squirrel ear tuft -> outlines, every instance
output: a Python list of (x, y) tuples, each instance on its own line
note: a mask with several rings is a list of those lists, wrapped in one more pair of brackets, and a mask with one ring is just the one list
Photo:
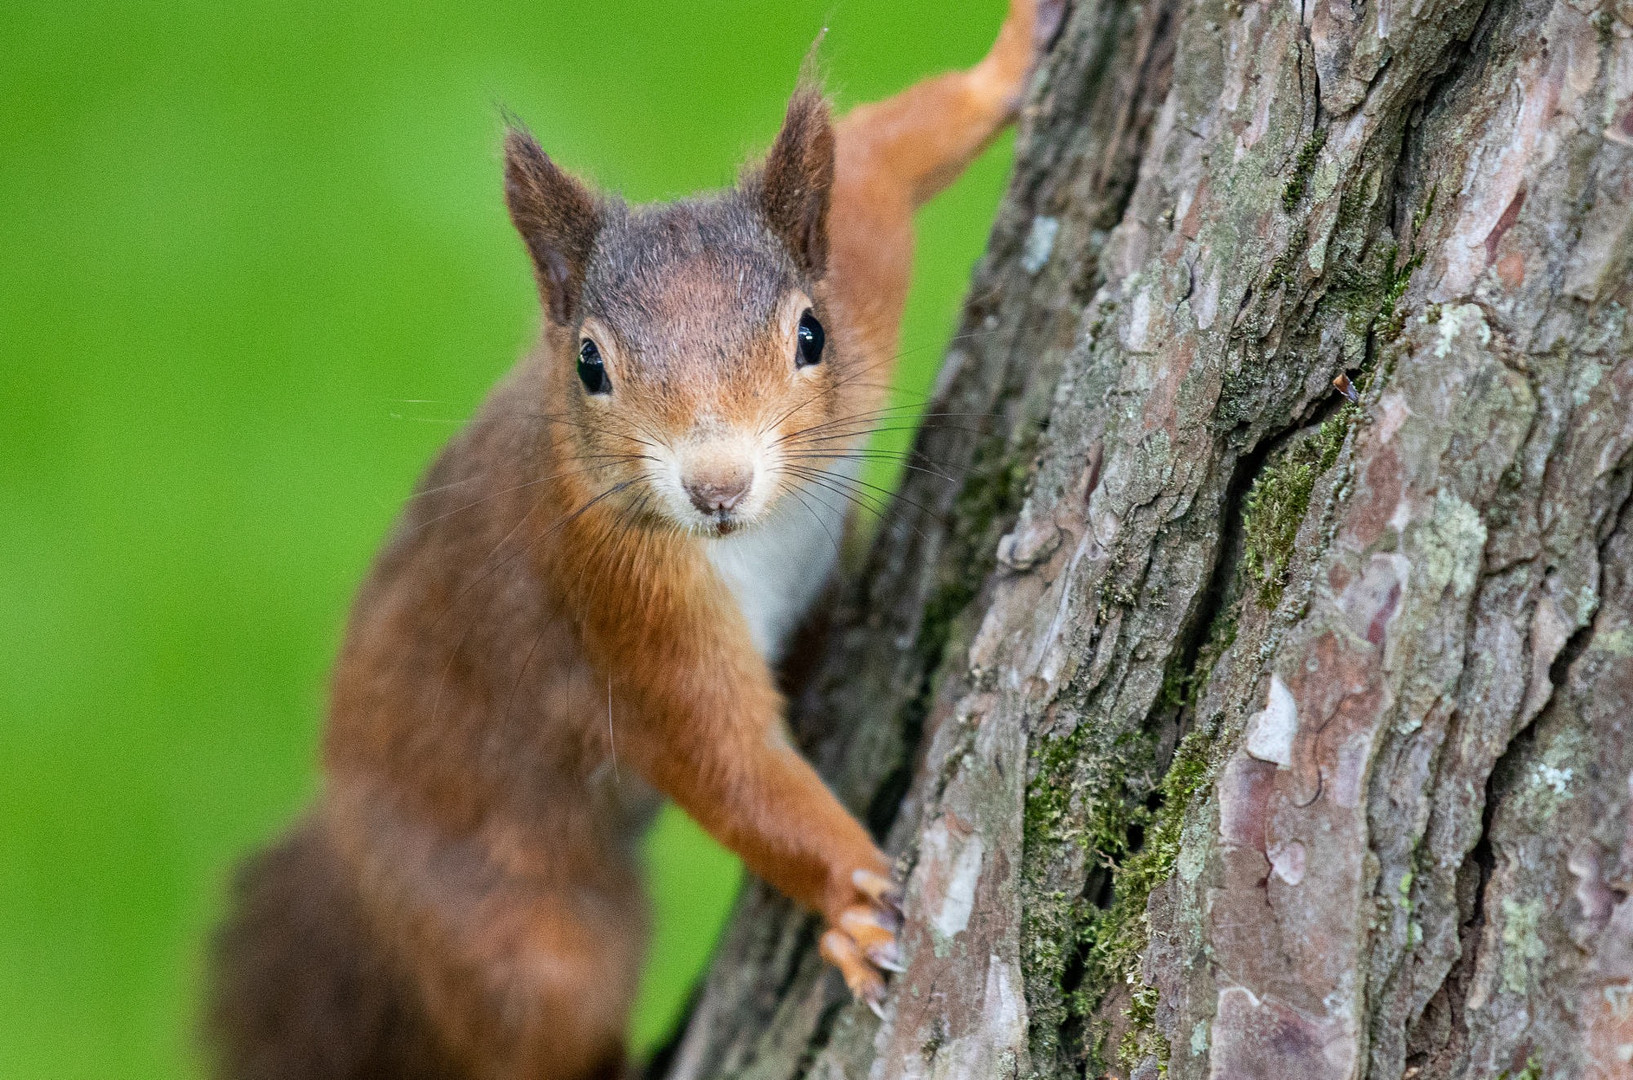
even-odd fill
[(828, 101), (812, 82), (802, 80), (789, 104), (784, 124), (769, 154), (760, 179), (759, 203), (761, 212), (773, 231), (783, 240), (799, 268), (813, 279), (822, 277), (826, 270), (828, 240), (827, 223), (834, 174), (835, 140)]
[(569, 326), (576, 324), (585, 271), (599, 226), (598, 201), (588, 188), (556, 166), (527, 130), (513, 126), (507, 132), (505, 142), (505, 196), (511, 219), (529, 249), (547, 315), (560, 325)]

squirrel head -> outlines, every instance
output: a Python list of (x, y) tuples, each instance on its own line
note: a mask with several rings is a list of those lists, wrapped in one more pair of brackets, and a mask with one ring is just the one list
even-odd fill
[(649, 524), (716, 536), (764, 520), (793, 489), (814, 482), (866, 433), (861, 411), (873, 400), (860, 351), (827, 303), (828, 220), (835, 143), (828, 102), (808, 84), (797, 90), (767, 161), (726, 192), (640, 208), (596, 193), (557, 167), (526, 132), (512, 129), (506, 140), (506, 194), (511, 216), (532, 258), (546, 316), (542, 361), (548, 366), (540, 412), (554, 419), (555, 442), (588, 480), (586, 490)]

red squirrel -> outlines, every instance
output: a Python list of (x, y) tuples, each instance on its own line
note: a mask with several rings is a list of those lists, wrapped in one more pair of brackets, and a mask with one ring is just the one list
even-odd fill
[(624, 1074), (624, 1036), (644, 950), (647, 918), (635, 847), (661, 796), (673, 800), (763, 879), (825, 920), (820, 948), (858, 998), (877, 1007), (898, 957), (892, 863), (789, 742), (772, 670), (833, 568), (847, 488), (891, 371), (910, 271), (913, 211), (950, 182), (1014, 115), (1036, 56), (1059, 24), (1065, 0), (1013, 0), (994, 47), (974, 68), (933, 78), (833, 121), (827, 99), (803, 78), (767, 158), (724, 192), (639, 208), (595, 192), (556, 166), (526, 131), (512, 127), (504, 143), (504, 198), (533, 264), (544, 313), (541, 339), (435, 462), (357, 597), (332, 682), (319, 802), (286, 838), (240, 871), (233, 912), (218, 941), (208, 1025), (223, 1080), (573, 1080)]

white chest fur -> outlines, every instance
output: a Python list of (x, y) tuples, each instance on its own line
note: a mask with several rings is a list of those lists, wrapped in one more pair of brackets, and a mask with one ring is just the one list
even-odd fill
[[(789, 638), (820, 593), (836, 563), (850, 503), (836, 491), (816, 483), (784, 495), (771, 517), (759, 526), (724, 538), (706, 541), (709, 560), (734, 596), (748, 623), (756, 647), (771, 664), (780, 661)], [(845, 488), (858, 470), (858, 462), (844, 459), (830, 472), (832, 488)]]

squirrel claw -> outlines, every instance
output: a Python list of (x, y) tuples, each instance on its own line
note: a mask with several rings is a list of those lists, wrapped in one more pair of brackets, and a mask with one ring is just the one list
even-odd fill
[(852, 908), (841, 915), (838, 926), (862, 951), (868, 961), (881, 970), (897, 973), (905, 970), (901, 962), (901, 955), (896, 933), (900, 926), (899, 919), (881, 916), (880, 911)]
[(903, 896), (901, 890), (886, 876), (863, 869), (857, 869), (852, 876), (852, 884), (872, 901), (893, 913), (899, 924)]
[(899, 962), (899, 949), (893, 944), (887, 949), (881, 949), (869, 950), (866, 955), (873, 964), (880, 969), (893, 974), (898, 974), (906, 971), (906, 967)]
[(853, 907), (843, 912), (837, 922), (837, 927), (861, 952), (875, 966), (888, 970), (900, 970), (900, 956), (896, 938), (896, 927), (891, 919), (883, 918), (878, 911), (860, 907)]
[(830, 929), (820, 939), (819, 950), (823, 958), (839, 970), (847, 986), (855, 998), (868, 1004), (875, 1013), (882, 1016), (882, 1004), (885, 993), (885, 982), (879, 971), (849, 934), (839, 929)]

